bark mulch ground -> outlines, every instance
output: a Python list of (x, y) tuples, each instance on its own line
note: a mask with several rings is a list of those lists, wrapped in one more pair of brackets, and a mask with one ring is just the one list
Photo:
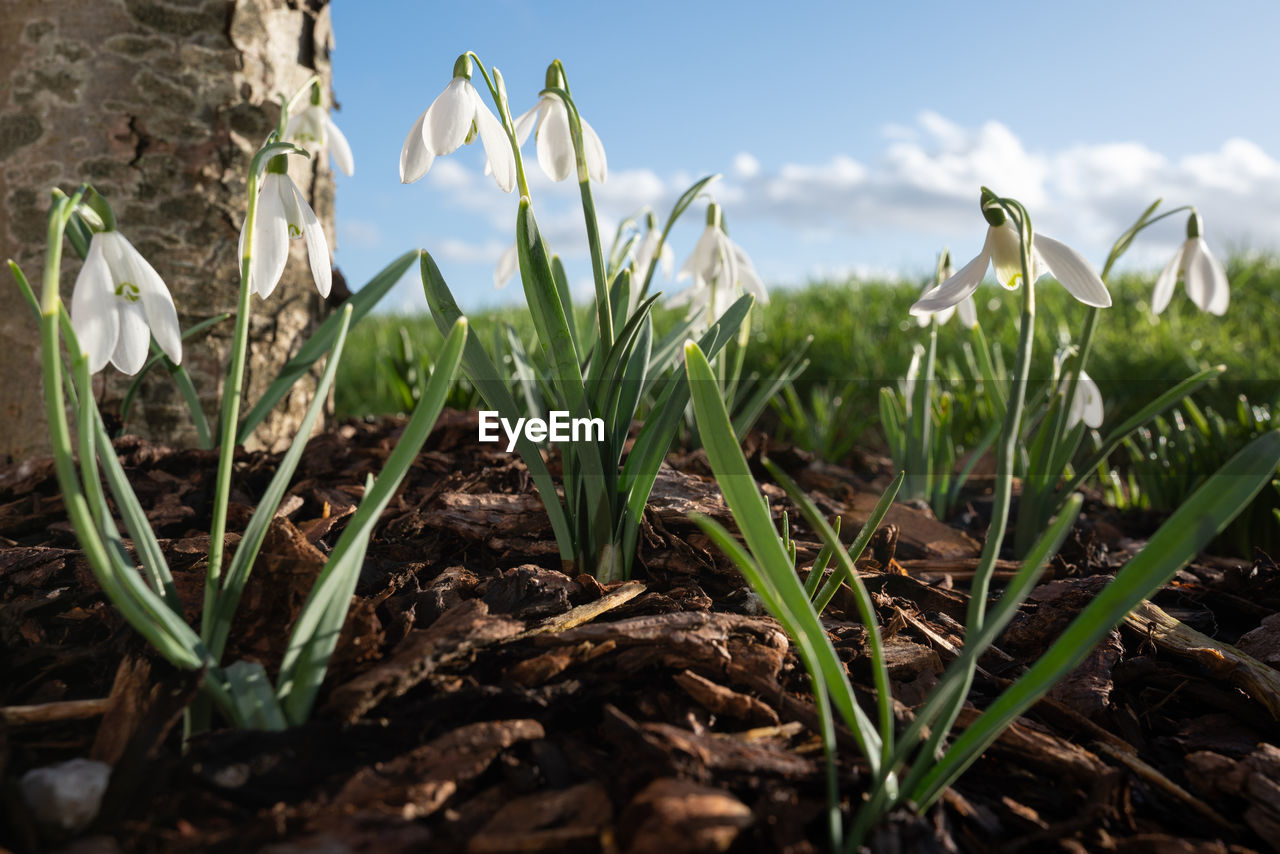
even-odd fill
[[(180, 745), (181, 709), (198, 688), (198, 675), (177, 671), (149, 651), (103, 599), (69, 528), (49, 460), (0, 470), (0, 848), (18, 851), (649, 852), (824, 851), (824, 771), (807, 678), (780, 629), (687, 516), (692, 509), (731, 522), (702, 455), (671, 455), (646, 516), (635, 579), (611, 586), (564, 574), (538, 499), (518, 458), (475, 443), (475, 414), (445, 413), (371, 544), (353, 607), (312, 722), (282, 733), (218, 730)], [(871, 843), (876, 851), (1280, 851), (1280, 568), (1260, 552), (1254, 561), (1200, 559), (1108, 638), (1073, 675), (1013, 727), (929, 813), (894, 815)], [(344, 424), (312, 440), (250, 581), (226, 660), (253, 658), (274, 669), (289, 627), (364, 487), (389, 453), (402, 423), (386, 419)], [(900, 721), (907, 721), (956, 651), (984, 520), (981, 494), (951, 527), (910, 506), (895, 505), (862, 563), (885, 632)], [(963, 723), (1032, 663), (1159, 521), (1092, 507), (1027, 604), (982, 664)], [(170, 562), (189, 620), (198, 621), (215, 456), (123, 438), (117, 447)], [(15, 782), (28, 769), (83, 755), (115, 765), (97, 822), (74, 839), (38, 827), (24, 807)], [(870, 459), (857, 471), (814, 461), (789, 448), (769, 451), (853, 535), (874, 504), (889, 470)], [(837, 595), (825, 617), (858, 689), (870, 695), (864, 632), (851, 602)], [(278, 458), (246, 453), (237, 464), (230, 530), (241, 531)], [(850, 748), (840, 770), (851, 801), (865, 788), (865, 769)], [(803, 569), (818, 551), (812, 533), (795, 528)], [(753, 463), (769, 440), (757, 434), (748, 441)], [(789, 506), (781, 491), (765, 487), (776, 510)]]

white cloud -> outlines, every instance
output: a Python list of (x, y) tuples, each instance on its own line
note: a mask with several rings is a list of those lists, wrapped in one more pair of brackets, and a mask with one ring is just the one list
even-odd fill
[[(753, 229), (757, 239), (745, 245), (759, 268), (776, 281), (799, 281), (823, 274), (868, 273), (883, 279), (895, 264), (908, 264), (919, 253), (919, 270), (932, 269), (933, 251), (947, 243), (962, 253), (980, 244), (983, 225), (978, 213), (978, 187), (985, 186), (1026, 203), (1038, 228), (1074, 246), (1099, 264), (1113, 241), (1153, 199), (1164, 197), (1165, 208), (1194, 203), (1204, 216), (1206, 235), (1216, 248), (1275, 247), (1280, 239), (1280, 161), (1247, 139), (1227, 139), (1217, 150), (1172, 157), (1143, 142), (1119, 141), (1037, 150), (1029, 148), (1009, 126), (995, 120), (968, 127), (928, 110), (909, 126), (885, 126), (880, 151), (862, 160), (841, 153), (823, 162), (786, 162), (770, 166), (745, 150), (732, 157), (727, 176), (711, 188), (735, 228)], [(472, 163), (444, 158), (436, 160), (425, 182), (441, 206), (478, 215), (492, 226), (488, 233), (428, 237), (422, 244), (440, 257), (459, 262), (494, 264), (513, 236), (517, 199), (501, 192)], [(665, 217), (675, 199), (700, 175), (679, 171), (663, 175), (648, 169), (615, 169), (605, 184), (593, 187), (603, 238), (609, 242), (618, 222), (646, 205)], [(581, 270), (587, 251), (577, 183), (549, 181), (531, 156), (525, 164), (539, 226), (552, 249)], [(1127, 259), (1145, 267), (1160, 265), (1183, 236), (1184, 216), (1144, 234)], [(360, 223), (345, 223), (343, 239), (357, 243)], [(677, 256), (688, 252), (685, 233), (673, 236)], [(690, 230), (699, 224), (701, 203), (687, 214)]]
[(761, 168), (760, 161), (748, 152), (741, 152), (734, 156), (733, 165), (733, 171), (736, 177), (743, 179), (749, 179), (755, 177), (759, 172)]

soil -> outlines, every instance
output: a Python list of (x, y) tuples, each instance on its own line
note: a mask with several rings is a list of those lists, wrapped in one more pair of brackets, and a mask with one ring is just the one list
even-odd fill
[[(77, 548), (48, 459), (0, 470), (0, 850), (83, 852), (216, 851), (663, 852), (826, 851), (824, 768), (806, 676), (775, 621), (764, 615), (737, 572), (687, 518), (693, 509), (732, 524), (701, 453), (670, 455), (645, 519), (634, 579), (609, 586), (564, 573), (538, 498), (518, 458), (475, 443), (476, 415), (446, 411), (372, 541), (353, 606), (312, 721), (278, 734), (220, 729), (181, 743), (181, 710), (198, 689), (199, 675), (177, 671), (155, 655), (106, 603)], [(894, 814), (869, 843), (874, 851), (1280, 851), (1280, 567), (1260, 552), (1252, 562), (1204, 557), (1192, 564), (1001, 738), (930, 812)], [(257, 563), (225, 661), (253, 658), (272, 670), (307, 591), (363, 490), (392, 448), (403, 421), (385, 419), (342, 424), (312, 440)], [(896, 504), (859, 567), (875, 595), (901, 721), (907, 721), (960, 644), (968, 583), (985, 525), (982, 494), (950, 526), (911, 506)], [(982, 664), (963, 723), (1034, 660), (1159, 522), (1142, 516), (1117, 516), (1094, 502), (1031, 598)], [(124, 438), (116, 446), (172, 568), (189, 621), (196, 622), (203, 582), (215, 455)], [(27, 769), (87, 756), (115, 766), (99, 817), (75, 837), (36, 824), (16, 784)], [(753, 465), (766, 450), (854, 534), (889, 479), (888, 461), (863, 456), (847, 467), (820, 463), (755, 433), (747, 441)], [(850, 601), (838, 595), (823, 618), (861, 696), (871, 695), (863, 628)], [(278, 458), (248, 453), (237, 460), (229, 540), (236, 541)], [(812, 563), (817, 543), (778, 489), (764, 487), (776, 513), (789, 508), (802, 569)], [(839, 769), (849, 804), (866, 790), (865, 768), (849, 749)]]

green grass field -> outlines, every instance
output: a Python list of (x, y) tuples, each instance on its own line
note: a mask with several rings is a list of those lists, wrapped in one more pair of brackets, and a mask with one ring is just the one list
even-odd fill
[[(1273, 258), (1231, 261), (1232, 304), (1221, 319), (1200, 312), (1179, 292), (1165, 315), (1153, 320), (1148, 304), (1154, 275), (1124, 275), (1112, 281), (1113, 307), (1102, 314), (1088, 371), (1101, 384), (1109, 419), (1131, 413), (1171, 383), (1208, 364), (1226, 364), (1224, 378), (1199, 394), (1197, 400), (1222, 411), (1231, 410), (1242, 392), (1255, 404), (1273, 404), (1280, 396), (1280, 260)], [(874, 422), (879, 388), (904, 376), (914, 344), (926, 338), (907, 312), (921, 285), (850, 281), (816, 283), (801, 288), (773, 291), (770, 304), (755, 311), (745, 370), (770, 375), (811, 335), (810, 366), (797, 385), (825, 384), (842, 389), (851, 381), (854, 410)], [(380, 414), (402, 410), (380, 358), (400, 352), (402, 327), (416, 353), (432, 354), (442, 340), (429, 316), (371, 316), (353, 330), (338, 374), (336, 408), (340, 416)], [(1078, 331), (1087, 310), (1047, 278), (1039, 283), (1035, 376), (1045, 376), (1058, 343)], [(989, 340), (1011, 353), (1015, 345), (1017, 300), (997, 286), (987, 284), (978, 293), (981, 322)], [(533, 341), (533, 326), (524, 308), (511, 307), (470, 316), (476, 334), (489, 343), (500, 324), (510, 323), (527, 344)], [(960, 359), (969, 333), (954, 320), (939, 333), (939, 360)], [(680, 315), (660, 308), (654, 317), (659, 334)]]

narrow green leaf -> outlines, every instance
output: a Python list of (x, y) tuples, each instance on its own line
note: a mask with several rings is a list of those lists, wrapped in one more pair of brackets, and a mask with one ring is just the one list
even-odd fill
[(1140, 553), (1128, 562), (1110, 583), (1102, 589), (1031, 669), (1009, 688), (958, 738), (941, 762), (930, 771), (918, 788), (920, 807), (925, 808), (994, 741), (1013, 719), (1020, 715), (1085, 658), (1100, 640), (1144, 599), (1156, 592), (1225, 528), (1273, 477), (1280, 462), (1280, 430), (1262, 435), (1235, 455), (1164, 523)]
[(857, 704), (847, 674), (802, 587), (774, 526), (768, 507), (761, 495), (734, 435), (716, 378), (706, 358), (696, 344), (686, 344), (686, 368), (701, 439), (717, 481), (751, 553), (759, 563), (766, 586), (795, 618), (796, 637), (804, 637), (814, 652), (814, 676), (823, 686), (858, 742), (874, 774), (879, 769), (882, 744), (875, 727)]
[(295, 724), (306, 720), (324, 677), (330, 655), (337, 641), (362, 564), (365, 551), (375, 526), (415, 460), (436, 421), (457, 371), (468, 336), (468, 324), (464, 317), (455, 323), (437, 360), (435, 371), (409, 421), (377, 480), (368, 487), (359, 507), (340, 537), (304, 606), (292, 633), (277, 682), (277, 693), (288, 719)]
[[(562, 563), (571, 568), (575, 562), (576, 541), (546, 464), (538, 448), (521, 433), (517, 443), (517, 449), (533, 480), (546, 510), (556, 538)], [(469, 332), (462, 360), (466, 374), (485, 402), (504, 418), (519, 418), (521, 412), (507, 386), (504, 376), (498, 371), (474, 332)], [(429, 254), (424, 251), (421, 255), (421, 277), (432, 317), (441, 333), (447, 335), (454, 324), (463, 316), (439, 269)]]
[[(330, 350), (341, 322), (340, 313), (336, 312), (328, 317), (285, 365), (241, 423), (237, 433), (237, 443), (243, 443), (283, 398), (300, 378), (309, 372), (313, 364)], [(418, 256), (416, 251), (410, 251), (400, 256), (350, 297), (345, 303), (352, 306), (351, 326), (358, 324), (408, 271)]]
[(339, 365), (354, 308), (348, 305), (340, 313), (340, 323), (332, 349), (311, 402), (288, 450), (277, 466), (275, 474), (258, 502), (232, 559), (215, 602), (209, 644), (210, 649), (216, 659), (221, 659), (237, 608), (272, 520), (289, 486), (319, 416), (327, 404), (329, 391)]

